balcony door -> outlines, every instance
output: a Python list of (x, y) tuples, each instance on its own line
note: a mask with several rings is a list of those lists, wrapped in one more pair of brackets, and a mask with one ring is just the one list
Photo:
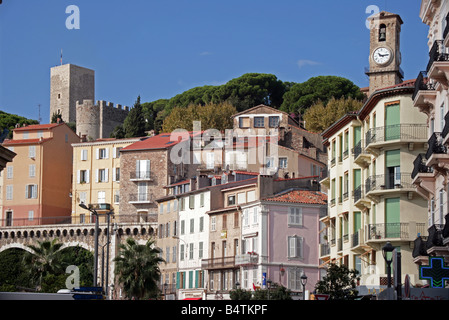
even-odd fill
[(400, 139), (400, 105), (398, 104), (394, 104), (392, 105), (387, 105), (385, 108), (385, 141)]
[(386, 189), (392, 189), (396, 186), (401, 186), (401, 182), (400, 161), (400, 150), (399, 149), (395, 150), (391, 150), (385, 152), (385, 165), (386, 169), (385, 184)]
[(389, 198), (385, 200), (385, 238), (400, 238), (400, 198)]

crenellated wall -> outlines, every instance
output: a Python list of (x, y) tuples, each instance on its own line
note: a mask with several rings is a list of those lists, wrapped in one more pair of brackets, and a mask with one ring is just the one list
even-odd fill
[(105, 138), (109, 138), (111, 133), (117, 125), (123, 124), (124, 121), (129, 112), (130, 108), (127, 106), (123, 106), (118, 103), (115, 107), (112, 102), (108, 102), (101, 100), (94, 104), (93, 100), (83, 100), (83, 102), (77, 101), (76, 106), (76, 131), (79, 136), (85, 135), (88, 140), (93, 140)]

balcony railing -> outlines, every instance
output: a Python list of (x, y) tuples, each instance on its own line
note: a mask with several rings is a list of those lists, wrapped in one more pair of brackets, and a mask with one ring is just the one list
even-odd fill
[(253, 265), (258, 263), (259, 255), (255, 253), (249, 253), (245, 254), (237, 255), (235, 257), (235, 264), (236, 266), (243, 265)]
[(320, 257), (326, 256), (330, 255), (330, 246), (327, 242), (326, 244), (320, 244)]
[(439, 61), (449, 61), (449, 54), (445, 53), (445, 49), (444, 47), (443, 40), (436, 40), (433, 45), (429, 53), (429, 63), (428, 63), (426, 71), (428, 72), (431, 68), (434, 62)]
[(426, 245), (426, 249), (429, 249), (436, 246), (443, 246), (443, 231), (444, 225), (442, 224), (433, 224), (428, 230), (428, 239)]
[(360, 140), (352, 149), (352, 153), (355, 160), (360, 154), (362, 154), (364, 150), (363, 145), (363, 140)]
[[(388, 223), (372, 224), (367, 225), (367, 229), (366, 236), (368, 240), (377, 240), (392, 239), (397, 238), (405, 240), (409, 240), (411, 235), (412, 236), (417, 233), (414, 232), (421, 233), (425, 230), (425, 223), (413, 223), (415, 227), (411, 228), (412, 223)], [(410, 232), (411, 230), (413, 233), (413, 235)]]
[(443, 38), (447, 38), (446, 37), (449, 33), (449, 12), (445, 18), (446, 22), (446, 26), (443, 32)]
[(149, 171), (131, 171), (130, 174), (130, 179), (133, 180), (151, 180), (151, 172)]
[(394, 174), (387, 174), (370, 176), (370, 177), (366, 179), (365, 184), (365, 192), (368, 193), (373, 191), (384, 190), (398, 189), (407, 188), (407, 189), (416, 187), (412, 183), (411, 173), (396, 173)]
[(227, 257), (220, 257), (208, 259), (202, 259), (201, 263), (203, 269), (217, 269), (230, 268), (234, 268), (235, 266), (235, 256), (229, 256)]
[(423, 236), (418, 236), (414, 241), (414, 247), (412, 253), (412, 257), (415, 258), (419, 256), (428, 256), (427, 250), (426, 247), (427, 237)]
[(427, 76), (427, 72), (425, 71), (421, 71), (418, 76), (416, 80), (415, 85), (414, 94), (413, 92), (412, 100), (415, 100), (416, 96), (417, 96), (419, 91), (435, 90), (435, 86), (429, 80)]
[(361, 242), (360, 239), (360, 230), (359, 230), (355, 232), (354, 232), (351, 237), (351, 246), (352, 248), (357, 247), (360, 243)]
[(446, 114), (444, 118), (445, 120), (445, 124), (443, 129), (441, 135), (443, 139), (448, 135), (449, 131), (449, 112), (447, 113)]
[(430, 159), (430, 157), (434, 154), (446, 154), (447, 150), (446, 146), (444, 145), (442, 141), (442, 137), (441, 133), (437, 132), (434, 132), (428, 142), (428, 147), (429, 145), (426, 155), (426, 159)]
[(362, 194), (363, 190), (362, 191), (362, 187), (360, 184), (360, 186), (353, 190), (353, 197), (354, 203), (355, 203), (361, 199), (362, 198)]
[(407, 141), (422, 140), (426, 139), (427, 135), (427, 126), (419, 124), (399, 124), (397, 125), (393, 125), (381, 127), (371, 128), (366, 134), (366, 146), (371, 145), (369, 144), (386, 142), (394, 140), (403, 140)]
[(414, 168), (410, 178), (414, 179), (419, 173), (432, 173), (433, 171), (434, 170), (430, 167), (425, 165), (427, 159), (426, 159), (424, 154), (419, 154), (415, 160), (414, 161)]
[(153, 194), (145, 193), (132, 193), (134, 194), (129, 194), (129, 202), (133, 202), (135, 203), (140, 202), (144, 203), (153, 202)]

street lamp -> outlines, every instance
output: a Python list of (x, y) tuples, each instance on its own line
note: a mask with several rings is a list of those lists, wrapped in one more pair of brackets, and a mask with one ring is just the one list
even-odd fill
[(305, 300), (305, 287), (307, 283), (308, 278), (305, 274), (304, 271), (300, 278), (301, 279), (301, 283), (303, 287), (303, 300)]
[(270, 290), (272, 282), (269, 278), (267, 281), (267, 295), (269, 301), (270, 299)]
[(164, 300), (168, 300), (166, 298), (166, 292), (168, 285), (166, 281), (164, 284)]
[(391, 255), (391, 257), (389, 260), (388, 255), (388, 253), (392, 253), (394, 249), (394, 248), (390, 242), (387, 242), (385, 246), (382, 249), (382, 253), (385, 261), (387, 265), (387, 287), (390, 288), (391, 288), (391, 264), (393, 259)]
[(97, 283), (98, 263), (98, 233), (99, 223), (98, 214), (95, 209), (88, 207), (83, 203), (78, 204), (80, 207), (89, 211), (95, 216), (96, 216), (95, 221), (95, 233), (94, 238), (95, 236), (94, 253), (94, 270), (93, 281), (93, 285), (95, 288), (98, 284)]

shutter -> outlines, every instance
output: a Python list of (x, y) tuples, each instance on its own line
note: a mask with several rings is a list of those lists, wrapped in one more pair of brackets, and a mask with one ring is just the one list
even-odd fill
[(114, 167), (112, 170), (112, 181), (115, 182), (116, 180), (116, 171)]
[(98, 184), (99, 180), (99, 169), (96, 169), (96, 175), (95, 182), (97, 182)]
[(28, 185), (26, 185), (25, 196), (26, 199), (30, 198), (29, 197), (29, 192)]
[(136, 160), (136, 173), (137, 177), (139, 177), (140, 167), (140, 160)]
[(386, 167), (396, 167), (400, 166), (400, 150), (398, 149), (396, 150), (394, 150), (386, 151)]
[(96, 159), (99, 159), (99, 150), (97, 147), (96, 152)]
[(303, 239), (302, 237), (298, 237), (296, 238), (297, 242), (297, 257), (298, 257), (302, 258), (303, 256)]
[(32, 192), (32, 197), (33, 199), (37, 199), (37, 193), (38, 185), (33, 185)]
[(199, 278), (199, 270), (196, 270), (195, 273), (195, 288), (198, 288), (199, 286), (199, 280), (198, 282)]
[(183, 274), (182, 281), (182, 288), (185, 288), (186, 286), (186, 272), (181, 273)]
[(117, 148), (115, 147), (113, 147), (113, 158), (117, 158)]
[(177, 272), (176, 277), (176, 288), (179, 289), (180, 289), (180, 272)]
[(105, 148), (105, 159), (108, 159), (109, 157), (109, 148)]
[(107, 167), (105, 170), (105, 182), (108, 182), (109, 173), (109, 169)]
[(86, 179), (86, 183), (89, 183), (90, 181), (90, 170), (86, 170), (86, 174), (85, 179)]
[(78, 170), (77, 173), (77, 183), (80, 184), (80, 170)]

